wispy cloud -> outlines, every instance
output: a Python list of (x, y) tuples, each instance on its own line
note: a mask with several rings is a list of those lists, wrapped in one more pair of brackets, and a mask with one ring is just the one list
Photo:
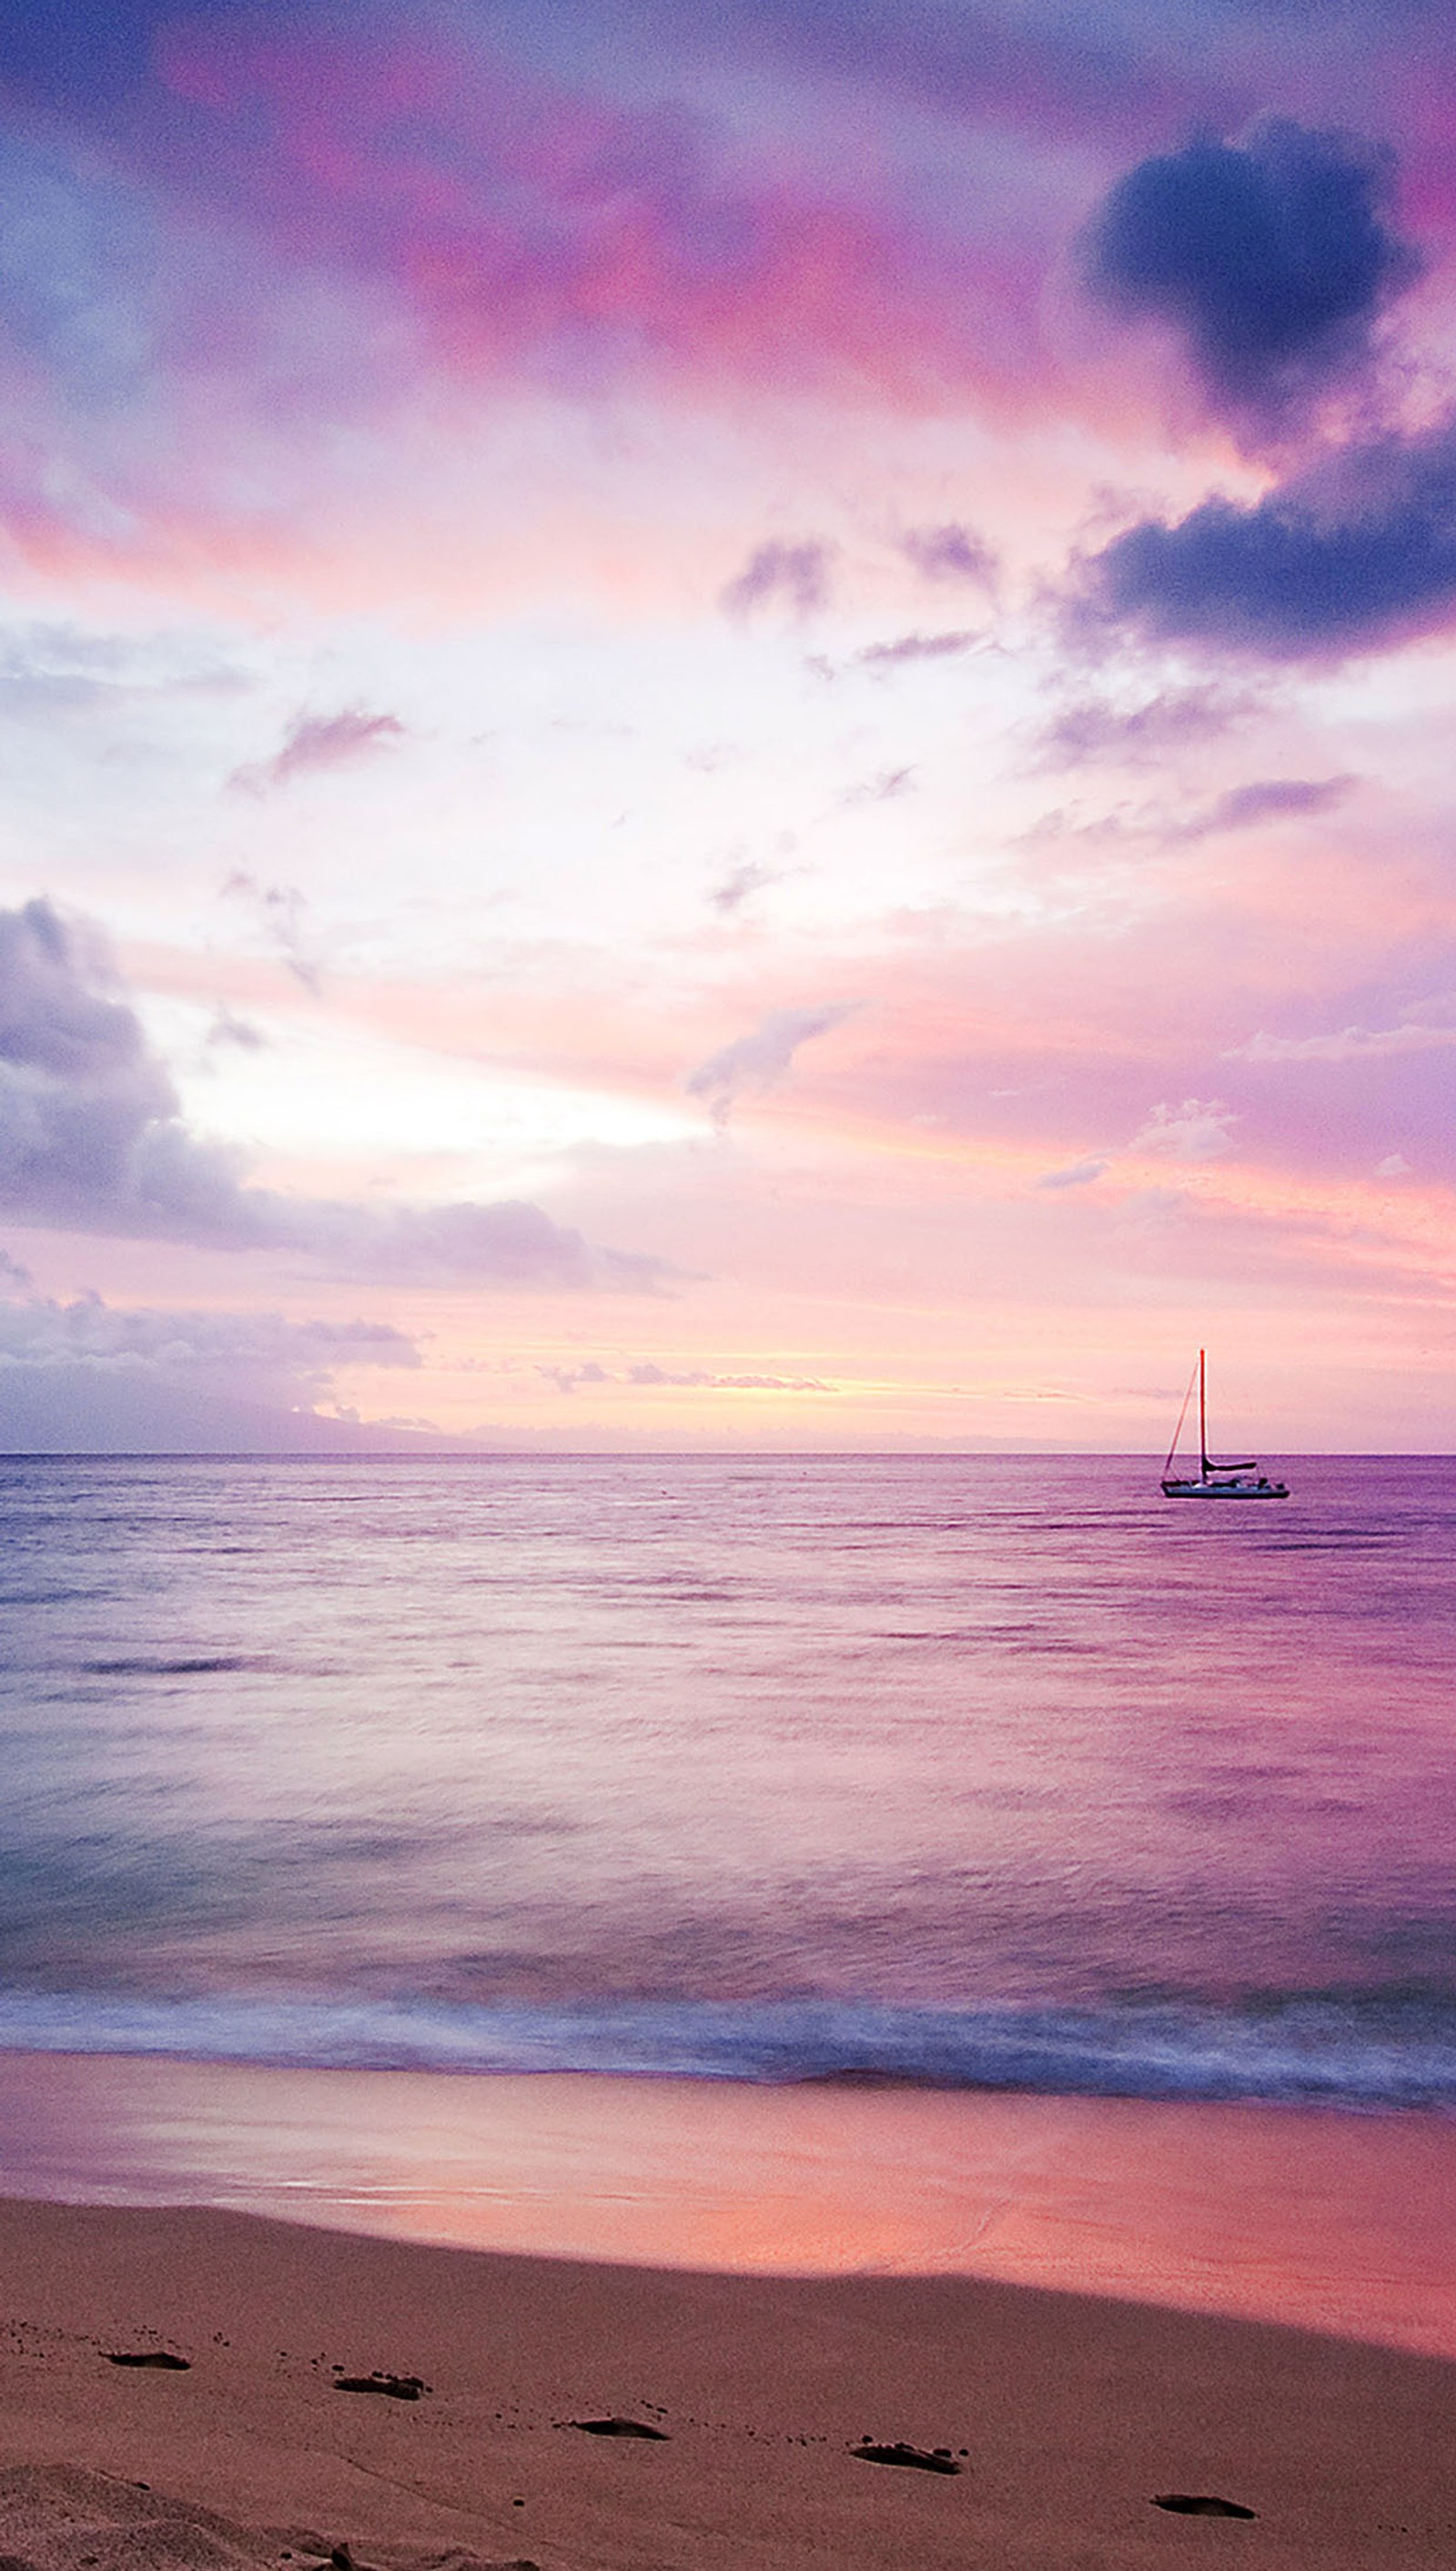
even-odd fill
[(997, 554), (976, 531), (962, 524), (950, 523), (907, 531), (899, 540), (900, 551), (922, 576), (932, 582), (969, 583), (987, 590), (994, 585), (999, 567)]
[(267, 1039), (255, 1025), (225, 1007), (219, 1009), (207, 1031), (204, 1042), (211, 1049), (230, 1049), (254, 1054), (267, 1048)]
[(915, 772), (912, 765), (885, 770), (845, 789), (839, 800), (844, 807), (889, 802), (911, 791)]
[(1456, 1047), (1456, 1024), (1407, 1022), (1393, 1027), (1373, 1030), (1350, 1025), (1337, 1031), (1295, 1038), (1256, 1033), (1246, 1044), (1230, 1049), (1226, 1058), (1258, 1064), (1301, 1063), (1341, 1063), (1355, 1060), (1378, 1059)]
[(1131, 1150), (1164, 1153), (1180, 1161), (1200, 1162), (1224, 1157), (1232, 1148), (1232, 1127), (1239, 1121), (1237, 1115), (1217, 1100), (1204, 1102), (1190, 1096), (1177, 1107), (1164, 1102), (1154, 1108), (1146, 1123), (1133, 1138)]
[(302, 776), (347, 766), (405, 738), (406, 728), (399, 718), (389, 713), (373, 714), (350, 708), (330, 717), (301, 717), (292, 725), (278, 751), (268, 760), (243, 767), (235, 772), (234, 783), (251, 792), (265, 792), (291, 783)]
[(610, 1384), (635, 1389), (676, 1389), (833, 1394), (839, 1387), (817, 1376), (762, 1372), (731, 1373), (697, 1367), (665, 1367), (653, 1361), (634, 1362), (614, 1371), (595, 1360), (538, 1366), (537, 1371), (567, 1396), (584, 1386), (595, 1388)]
[(244, 870), (235, 870), (221, 885), (222, 898), (245, 905), (251, 912), (268, 946), (281, 957), (290, 974), (316, 998), (321, 991), (323, 966), (318, 939), (309, 926), (307, 898), (297, 885), (265, 884)]
[(1179, 826), (1178, 835), (1188, 840), (1253, 827), (1268, 821), (1314, 816), (1328, 811), (1347, 797), (1359, 780), (1347, 773), (1320, 779), (1263, 779), (1227, 789), (1202, 814)]
[(725, 915), (735, 913), (752, 894), (780, 880), (779, 871), (758, 862), (745, 860), (731, 869), (708, 894), (713, 907)]
[(768, 1092), (786, 1076), (801, 1046), (833, 1030), (855, 1013), (861, 1003), (849, 1001), (811, 1007), (778, 1009), (767, 1014), (751, 1032), (732, 1041), (694, 1070), (684, 1084), (689, 1095), (706, 1100), (715, 1123), (725, 1125), (741, 1096)]
[(781, 603), (801, 618), (827, 605), (829, 593), (828, 574), (832, 548), (815, 539), (792, 544), (774, 540), (756, 547), (742, 571), (724, 589), (721, 604), (729, 615), (740, 618), (769, 603)]
[(1050, 768), (1072, 768), (1102, 760), (1133, 766), (1156, 765), (1185, 750), (1217, 740), (1251, 715), (1253, 699), (1209, 681), (1193, 686), (1166, 688), (1128, 708), (1095, 699), (1081, 699), (1065, 707), (1041, 732), (1038, 743), (1042, 764)]
[(963, 656), (982, 639), (977, 631), (957, 630), (928, 636), (914, 633), (863, 648), (854, 657), (868, 667), (891, 667)]

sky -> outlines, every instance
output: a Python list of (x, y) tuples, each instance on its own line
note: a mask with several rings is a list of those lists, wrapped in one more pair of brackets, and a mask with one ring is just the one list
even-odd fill
[(1215, 1438), (1242, 1451), (1447, 1451), (1454, 1445), (1456, 1070), (1456, 23), (1436, 0), (0, 0), (0, 1447), (1163, 1450), (1198, 1346), (1209, 1346)]

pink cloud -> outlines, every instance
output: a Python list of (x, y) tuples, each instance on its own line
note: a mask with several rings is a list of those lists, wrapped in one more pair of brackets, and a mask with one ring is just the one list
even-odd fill
[(1236, 1114), (1215, 1099), (1206, 1102), (1190, 1097), (1176, 1107), (1164, 1102), (1156, 1107), (1133, 1140), (1132, 1150), (1158, 1152), (1179, 1160), (1200, 1162), (1220, 1158), (1233, 1148), (1232, 1126), (1238, 1121)]
[(945, 230), (863, 175), (830, 188), (808, 172), (754, 164), (700, 106), (671, 103), (643, 110), (575, 89), (427, 26), (360, 28), (336, 39), (314, 29), (191, 23), (168, 31), (157, 57), (172, 92), (198, 113), (208, 164), (188, 173), (213, 193), (226, 192), (285, 257), (389, 281), (441, 365), (468, 378), (525, 370), (538, 381), (585, 392), (625, 374), (762, 389), (839, 385), (915, 406), (982, 387), (1020, 408), (1031, 376), (1043, 371), (1034, 306), (1052, 238), (1032, 262), (997, 240), (992, 225)]
[(331, 717), (300, 717), (290, 729), (277, 753), (269, 760), (239, 770), (235, 781), (256, 792), (287, 784), (301, 775), (348, 765), (404, 738), (406, 727), (390, 713), (371, 715), (353, 708)]

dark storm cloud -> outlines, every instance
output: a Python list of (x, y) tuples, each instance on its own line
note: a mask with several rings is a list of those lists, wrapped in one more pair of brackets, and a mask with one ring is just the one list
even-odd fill
[(1442, 630), (1456, 620), (1456, 417), (1420, 435), (1384, 437), (1349, 447), (1244, 507), (1222, 497), (1210, 498), (1176, 525), (1149, 519), (1127, 530), (1083, 567), (1075, 616), (1089, 629), (1121, 627), (1155, 640), (1187, 642), (1277, 661), (1341, 657)]
[(772, 601), (782, 601), (799, 614), (807, 614), (825, 605), (828, 595), (827, 573), (830, 549), (817, 540), (807, 540), (794, 545), (771, 540), (755, 549), (741, 573), (722, 592), (722, 604), (730, 615), (741, 616)]
[(215, 1249), (293, 1251), (342, 1274), (524, 1289), (607, 1287), (650, 1290), (670, 1275), (663, 1263), (598, 1248), (527, 1202), (384, 1207), (285, 1196), (248, 1186), (238, 1156), (191, 1133), (165, 1066), (151, 1053), (139, 1018), (119, 993), (102, 941), (37, 900), (0, 915), (0, 1209), (22, 1223), (117, 1237), (171, 1240)]
[(1394, 156), (1347, 133), (1307, 131), (1288, 119), (1269, 119), (1240, 146), (1206, 140), (1140, 163), (1114, 186), (1089, 228), (1083, 247), (1085, 276), (1093, 291), (1112, 309), (1179, 327), (1212, 405), (1234, 420), (1276, 430), (1304, 411), (1313, 397), (1359, 373), (1371, 359), (1373, 328), (1388, 303), (1419, 272), (1419, 258), (1384, 220), (1394, 178)]

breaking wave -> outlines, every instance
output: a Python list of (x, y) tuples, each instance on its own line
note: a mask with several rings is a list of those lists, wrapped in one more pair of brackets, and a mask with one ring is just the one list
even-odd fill
[(1193, 2002), (1094, 2008), (926, 2007), (828, 2002), (728, 2004), (694, 2001), (625, 2001), (569, 2007), (459, 2006), (381, 1999), (221, 1996), (167, 2000), (99, 1993), (0, 1992), (0, 2047), (16, 2051), (143, 2055), (292, 2067), (418, 2069), (463, 2073), (574, 2073), (766, 2083), (843, 2082), (1154, 2099), (1321, 2104), (1349, 2109), (1456, 2109), (1456, 2001), (1396, 1994), (1268, 2001), (1228, 2009)]

